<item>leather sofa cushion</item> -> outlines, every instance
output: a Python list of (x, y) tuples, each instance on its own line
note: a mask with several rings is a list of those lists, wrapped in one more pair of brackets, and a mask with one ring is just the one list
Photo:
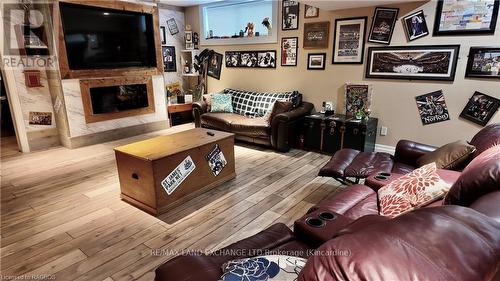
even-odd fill
[(500, 210), (499, 206), (500, 198), (500, 190), (498, 191), (492, 192), (485, 195), (476, 200), (475, 202), (470, 205), (470, 209), (471, 208), (488, 216), (494, 219), (500, 223)]
[(365, 178), (376, 172), (391, 172), (394, 163), (390, 154), (378, 152), (362, 152), (352, 149), (342, 149), (337, 151), (331, 159), (325, 166), (321, 168), (318, 175), (320, 176), (341, 177), (350, 177)]
[(231, 132), (241, 135), (253, 137), (266, 137), (270, 135), (270, 126), (268, 122), (263, 118), (244, 118), (240, 119), (234, 119), (231, 123)]
[(484, 151), (492, 147), (500, 144), (500, 123), (495, 123), (487, 126), (482, 129), (474, 136), (470, 142), (470, 144), (475, 146), (476, 150), (472, 156), (474, 158), (481, 154)]
[(415, 169), (415, 167), (399, 162), (395, 162), (392, 169), (392, 173), (401, 174), (405, 174), (409, 173)]
[(235, 121), (236, 120), (242, 120), (246, 119), (246, 117), (233, 113), (206, 113), (201, 115), (201, 123), (204, 127), (208, 127), (225, 131), (231, 131), (231, 123)]
[(475, 147), (462, 140), (446, 144), (433, 151), (422, 156), (417, 159), (417, 165), (420, 167), (424, 165), (429, 164), (435, 161), (437, 169), (455, 169), (459, 167), (468, 160), (470, 156), (476, 149)]
[(355, 185), (349, 186), (345, 189), (324, 200), (309, 210), (309, 212), (316, 210), (319, 208), (324, 208), (345, 216), (351, 219), (356, 219), (366, 215), (378, 215), (377, 193), (369, 187), (364, 185), (357, 184)]
[(457, 206), (445, 206), (437, 208), (423, 208), (401, 216), (397, 218), (369, 225), (354, 232), (334, 238), (321, 246), (318, 251), (328, 253), (348, 250), (351, 256), (335, 255), (317, 255), (310, 258), (301, 272), (298, 281), (348, 280), (397, 280), (401, 281), (420, 280), (433, 280), (440, 281), (453, 280), (458, 281), (481, 280), (490, 280), (498, 269), (498, 260), (500, 252), (500, 224), (488, 217), (471, 209)]

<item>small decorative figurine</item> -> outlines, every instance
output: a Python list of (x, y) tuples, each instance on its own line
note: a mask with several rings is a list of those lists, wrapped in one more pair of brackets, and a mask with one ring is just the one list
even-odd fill
[(248, 23), (247, 24), (246, 30), (247, 32), (247, 36), (249, 37), (253, 37), (254, 35), (254, 24), (250, 22)]
[(262, 22), (263, 25), (268, 29), (268, 33), (270, 34), (272, 29), (272, 26), (269, 20), (269, 17), (265, 17)]

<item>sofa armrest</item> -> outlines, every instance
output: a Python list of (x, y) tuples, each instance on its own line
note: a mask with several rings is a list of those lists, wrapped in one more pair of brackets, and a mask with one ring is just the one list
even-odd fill
[(406, 164), (414, 167), (418, 166), (416, 162), (418, 158), (426, 154), (435, 150), (437, 147), (425, 144), (424, 144), (408, 140), (400, 140), (397, 144), (394, 157), (394, 161)]
[(306, 102), (302, 102), (302, 104), (296, 108), (288, 112), (277, 114), (271, 121), (271, 143), (274, 148), (279, 151), (288, 151), (291, 145), (289, 140), (297, 135), (297, 130), (300, 125), (297, 123), (305, 118), (306, 115), (310, 114), (314, 107), (313, 103)]
[(193, 118), (195, 123), (195, 127), (201, 127), (201, 115), (207, 112), (207, 103), (204, 101), (200, 101), (198, 102), (193, 102), (192, 106)]

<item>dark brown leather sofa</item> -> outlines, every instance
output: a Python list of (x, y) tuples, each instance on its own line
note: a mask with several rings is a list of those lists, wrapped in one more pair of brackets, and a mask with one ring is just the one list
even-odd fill
[(304, 117), (310, 114), (314, 107), (312, 103), (302, 101), (302, 95), (298, 94), (298, 98), (299, 104), (289, 112), (278, 114), (268, 123), (262, 118), (250, 118), (234, 113), (215, 113), (207, 112), (207, 105), (205, 101), (197, 102), (193, 103), (193, 114), (196, 127), (201, 127), (234, 133), (237, 140), (263, 145), (270, 146), (279, 151), (285, 152), (295, 145), (297, 138), (299, 127)]
[[(319, 171), (318, 176), (332, 177), (343, 183), (351, 184), (358, 183), (360, 179), (366, 178), (378, 172), (406, 174), (414, 170), (417, 166), (416, 162), (418, 158), (427, 153), (434, 151), (437, 147), (429, 145), (408, 140), (402, 140), (397, 143), (394, 156), (387, 153), (375, 152), (362, 152), (352, 149), (342, 149), (336, 152), (329, 162)], [(469, 161), (473, 159), (489, 147), (500, 144), (500, 122), (486, 126), (471, 139), (470, 143), (476, 147), (476, 150)], [(353, 177), (356, 180), (348, 180)]]
[[(222, 264), (233, 259), (276, 253), (288, 255), (296, 255), (308, 258), (308, 262), (300, 274), (299, 281), (357, 280), (453, 280), (458, 281), (481, 280), (500, 280), (500, 187), (500, 145), (492, 145), (484, 141), (484, 150), (461, 172), (454, 172), (448, 175), (454, 184), (444, 200), (392, 219), (378, 215), (376, 193), (369, 187), (362, 185), (354, 185), (315, 206), (295, 223), (294, 233), (283, 224), (276, 224), (253, 236), (231, 245), (211, 255), (179, 256), (156, 269), (156, 280), (215, 281), (222, 275)], [(325, 211), (334, 213), (337, 217), (328, 228), (304, 228), (305, 219)], [(347, 250), (351, 255), (330, 255), (339, 250)]]

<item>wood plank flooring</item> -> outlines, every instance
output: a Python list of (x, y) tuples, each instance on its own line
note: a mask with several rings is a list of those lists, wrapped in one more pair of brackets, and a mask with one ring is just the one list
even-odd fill
[[(119, 145), (191, 128), (193, 124), (186, 124), (162, 131), (92, 146), (72, 150), (61, 147), (28, 154), (10, 153), (2, 154), (1, 165), (1, 275), (14, 276), (42, 274), (54, 276), (56, 280), (154, 280), (154, 269), (173, 257), (176, 250), (214, 250), (254, 234), (274, 223), (279, 222), (292, 226), (294, 221), (305, 213), (307, 209), (324, 198), (338, 192), (342, 187), (332, 179), (316, 177), (317, 170), (329, 160), (328, 156), (294, 149), (287, 153), (279, 153), (265, 148), (236, 143), (235, 152), (237, 178), (201, 195), (157, 218), (149, 215), (120, 200), (119, 187), (113, 148)], [(171, 255), (155, 256), (152, 250), (168, 250)]]

